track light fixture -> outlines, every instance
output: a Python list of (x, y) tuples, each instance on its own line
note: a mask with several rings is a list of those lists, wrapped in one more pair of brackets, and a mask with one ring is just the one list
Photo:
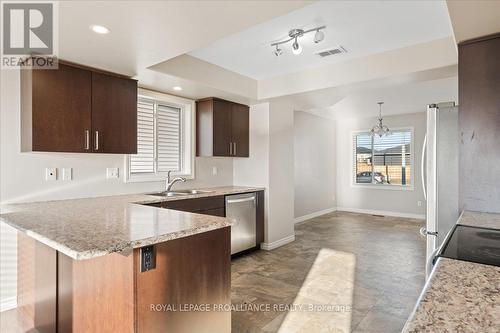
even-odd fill
[(308, 33), (316, 31), (314, 38), (314, 43), (318, 43), (324, 40), (325, 33), (322, 30), (326, 28), (326, 26), (321, 26), (311, 29), (307, 30), (299, 29), (294, 29), (290, 30), (288, 34), (289, 38), (284, 40), (273, 43), (270, 45), (276, 47), (274, 54), (277, 56), (281, 55), (284, 52), (279, 47), (279, 45), (287, 43), (293, 40), (292, 46), (292, 50), (293, 54), (297, 55), (302, 52), (302, 48), (298, 41), (298, 39)]

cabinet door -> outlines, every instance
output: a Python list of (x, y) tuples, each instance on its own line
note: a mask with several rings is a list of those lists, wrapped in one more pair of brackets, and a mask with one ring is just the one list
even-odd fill
[(226, 101), (218, 100), (213, 100), (213, 156), (231, 156), (232, 148), (231, 146), (232, 142), (231, 135), (232, 137), (232, 103)]
[(91, 72), (59, 63), (59, 68), (55, 70), (32, 70), (32, 99), (31, 103), (32, 113), (32, 151), (65, 152), (86, 152), (87, 144), (86, 139), (91, 129)]
[[(180, 309), (191, 305), (221, 305), (224, 309), (231, 305), (231, 272), (230, 249), (230, 227), (209, 231), (194, 235), (155, 244), (156, 269), (141, 273), (139, 265), (135, 265), (136, 297), (136, 332), (185, 332), (208, 333), (214, 332), (231, 333), (231, 311), (216, 311), (210, 306), (204, 311), (188, 311)], [(151, 304), (169, 305), (168, 311), (151, 311)], [(140, 263), (141, 257), (141, 249), (134, 249), (135, 262)]]
[(200, 214), (215, 216), (221, 217), (225, 217), (225, 209), (223, 208), (216, 208), (214, 209), (204, 210), (197, 212)]
[(460, 140), (459, 150), (459, 208), (464, 209), (500, 213), (500, 193), (497, 185), (500, 181), (500, 157), (498, 147), (500, 136), (500, 33), (491, 38), (486, 38), (472, 42), (466, 42), (459, 45), (459, 124), (462, 140)]
[(94, 72), (92, 74), (92, 144), (93, 152), (110, 153), (137, 154), (137, 82), (133, 80), (105, 74)]
[(232, 152), (233, 156), (242, 157), (249, 157), (249, 107), (244, 105), (238, 104), (232, 104), (232, 137), (233, 147)]

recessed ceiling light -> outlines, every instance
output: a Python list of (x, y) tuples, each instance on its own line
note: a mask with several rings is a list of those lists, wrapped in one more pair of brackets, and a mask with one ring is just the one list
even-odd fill
[(110, 32), (111, 31), (107, 28), (103, 26), (99, 25), (92, 25), (91, 24), (90, 29), (96, 33), (101, 34), (106, 34)]
[(183, 89), (183, 88), (179, 86), (175, 86), (174, 85), (173, 90), (178, 91), (182, 91)]

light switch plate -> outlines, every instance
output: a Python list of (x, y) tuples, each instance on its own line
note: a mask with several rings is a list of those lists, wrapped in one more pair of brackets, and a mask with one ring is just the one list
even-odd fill
[(72, 179), (72, 168), (62, 168), (62, 180), (65, 181), (71, 181)]
[(118, 179), (119, 177), (119, 168), (107, 168), (106, 171), (106, 178), (109, 179)]
[(46, 168), (45, 173), (45, 177), (46, 181), (53, 181), (57, 180), (57, 168)]
[(213, 166), (212, 171), (212, 175), (215, 176), (218, 174), (218, 168), (215, 166)]

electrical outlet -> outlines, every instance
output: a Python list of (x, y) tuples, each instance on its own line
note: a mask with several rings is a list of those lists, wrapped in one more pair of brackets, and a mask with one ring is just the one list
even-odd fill
[(65, 181), (71, 181), (72, 179), (72, 168), (62, 168), (62, 180)]
[(215, 176), (218, 174), (218, 168), (215, 166), (213, 166), (212, 171), (212, 175)]
[(119, 177), (119, 168), (107, 168), (106, 171), (106, 178), (109, 179), (118, 179)]
[(46, 181), (53, 181), (57, 180), (57, 168), (46, 168), (45, 177)]
[(156, 264), (155, 251), (154, 246), (150, 245), (152, 246), (148, 246), (141, 248), (140, 252), (141, 256), (141, 272), (145, 272), (156, 268)]
[(417, 204), (420, 208), (422, 205), (422, 201), (417, 201)]

